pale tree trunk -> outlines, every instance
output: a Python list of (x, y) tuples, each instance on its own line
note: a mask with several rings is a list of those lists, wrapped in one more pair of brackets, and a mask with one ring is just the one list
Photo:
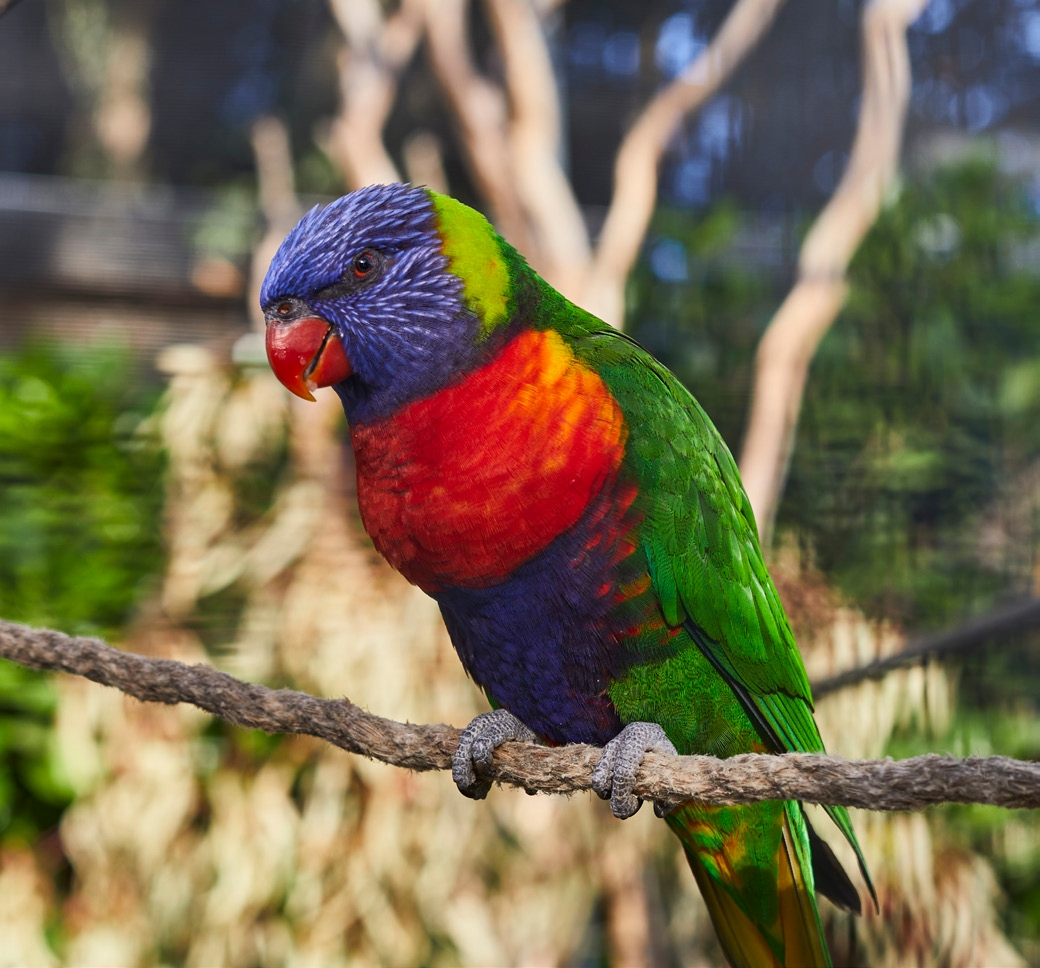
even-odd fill
[(561, 162), (562, 129), (559, 91), (540, 19), (528, 0), (487, 0), (494, 35), (503, 59), (512, 112), (507, 131), (515, 189), (520, 197), (534, 237), (536, 265), (550, 283), (570, 298), (580, 298), (591, 254), (586, 222)]
[(721, 87), (767, 31), (784, 0), (737, 0), (712, 41), (682, 74), (655, 96), (623, 139), (615, 162), (613, 194), (596, 252), (582, 305), (601, 318), (619, 328), (624, 321), (624, 284), (638, 256), (656, 202), (659, 164), (665, 149), (683, 119), (704, 105)]
[[(473, 62), (469, 39), (466, 0), (425, 0), (427, 38), (431, 65), (457, 125), (459, 140), (476, 187), (487, 203), (490, 216), (501, 233), (538, 267), (539, 254), (515, 187), (514, 168), (506, 134), (508, 111), (506, 99), (500, 88), (479, 73)], [(531, 74), (536, 74), (540, 65), (536, 63)]]
[[(151, 49), (147, 32), (147, 21), (141, 12), (128, 7), (112, 9), (104, 3), (90, 3), (83, 0), (64, 0), (51, 11), (60, 27), (61, 43), (58, 48), (67, 78), (80, 103), (83, 121), (87, 122), (90, 140), (100, 151), (110, 177), (115, 181), (133, 182), (141, 180), (143, 157), (151, 127), (151, 113), (148, 87)], [(0, 4), (0, 16), (8, 8)]]
[(422, 33), (421, 11), (416, 0), (405, 0), (394, 14), (385, 18), (377, 0), (330, 0), (330, 6), (347, 42), (340, 55), (340, 82), (341, 110), (332, 127), (326, 149), (341, 168), (350, 188), (400, 181), (400, 175), (385, 146), (382, 131), (397, 94), (398, 74), (412, 58)]
[(111, 162), (113, 177), (122, 180), (136, 180), (142, 176), (141, 164), (151, 127), (151, 116), (148, 84), (150, 61), (150, 46), (143, 22), (136, 18), (128, 18), (114, 29), (110, 51), (95, 113), (95, 126), (99, 140)]
[(926, 5), (927, 0), (873, 0), (862, 10), (863, 92), (857, 130), (847, 168), (833, 196), (817, 218), (803, 244), (799, 259), (797, 280), (768, 327), (758, 347), (750, 416), (739, 467), (758, 523), (763, 546), (769, 545), (777, 504), (786, 476), (809, 365), (820, 341), (840, 311), (846, 295), (846, 270), (852, 257), (893, 188), (898, 171), (902, 134), (911, 86), (911, 71), (905, 31)]
[(264, 235), (253, 250), (247, 308), (256, 330), (263, 333), (264, 321), (259, 302), (260, 290), (264, 276), (281, 242), (302, 214), (295, 193), (293, 165), (289, 134), (284, 122), (271, 116), (265, 116), (253, 123), (251, 136), (257, 180), (259, 207), (265, 223)]

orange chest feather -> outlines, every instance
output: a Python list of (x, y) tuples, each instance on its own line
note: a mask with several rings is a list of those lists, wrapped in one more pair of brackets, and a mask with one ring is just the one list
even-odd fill
[(350, 434), (356, 455), (359, 504), (363, 523), (378, 550), (409, 580), (430, 592), (448, 586), (481, 587), (499, 583), (579, 520), (593, 499), (617, 473), (624, 451), (626, 428), (619, 407), (600, 377), (580, 362), (557, 333), (526, 331), (515, 338), (491, 361), (458, 384), (409, 405), (389, 419), (353, 427)]

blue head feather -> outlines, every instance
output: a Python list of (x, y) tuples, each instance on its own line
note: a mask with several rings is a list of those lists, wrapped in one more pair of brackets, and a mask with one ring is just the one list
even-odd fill
[[(403, 404), (436, 392), (474, 364), (480, 352), (477, 342), (478, 320), (465, 303), (462, 282), (449, 271), (430, 195), (425, 189), (398, 184), (364, 188), (307, 213), (281, 244), (262, 283), (261, 300), (263, 307), (288, 296), (305, 301), (316, 315), (330, 322), (336, 329), (355, 374), (336, 387), (350, 420), (370, 420), (390, 413)], [(384, 271), (374, 283), (349, 294), (324, 298), (317, 294), (344, 278), (355, 256), (366, 248), (380, 251), (386, 259)]]

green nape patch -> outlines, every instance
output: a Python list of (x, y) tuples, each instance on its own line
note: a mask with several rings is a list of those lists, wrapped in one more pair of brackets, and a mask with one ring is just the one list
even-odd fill
[(439, 220), (439, 226), (443, 242), (443, 253), (449, 258), (449, 268), (463, 283), (467, 303), (481, 321), (480, 338), (485, 339), (499, 324), (506, 322), (510, 277), (497, 234), (483, 215), (453, 198), (430, 190), (430, 195)]

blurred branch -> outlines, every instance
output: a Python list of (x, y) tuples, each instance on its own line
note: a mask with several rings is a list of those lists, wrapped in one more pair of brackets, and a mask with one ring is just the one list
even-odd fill
[(284, 227), (283, 235), (294, 225), (299, 216), (299, 207), (296, 199), (291, 148), (288, 129), (281, 120), (272, 116), (263, 116), (254, 123), (250, 133), (256, 166), (259, 207), (269, 225)]
[(490, 207), (490, 214), (499, 232), (538, 267), (540, 259), (518, 195), (506, 131), (507, 111), (506, 99), (501, 89), (477, 72), (471, 55), (467, 25), (467, 0), (425, 0), (425, 14), (431, 67), (445, 94), (451, 111), (459, 128), (459, 138), (477, 188)]
[[(349, 701), (322, 699), (292, 690), (275, 690), (241, 681), (209, 667), (121, 652), (97, 640), (0, 621), (0, 656), (32, 668), (69, 672), (121, 690), (139, 700), (172, 704), (188, 702), (239, 726), (272, 732), (313, 735), (346, 750), (414, 770), (449, 769), (460, 731), (447, 725), (405, 725), (364, 712)], [(980, 803), (1019, 808), (1040, 808), (1040, 764), (997, 757), (958, 759), (930, 754), (902, 761), (847, 761), (835, 756), (792, 754), (781, 756), (749, 754), (722, 760), (704, 756), (666, 757), (649, 753), (638, 776), (635, 792), (646, 798), (728, 804), (784, 799), (885, 810), (915, 810), (943, 802)], [(557, 748), (511, 743), (495, 751), (493, 779), (531, 791), (570, 793), (589, 789), (591, 772), (599, 757), (599, 749), (584, 744)]]
[(128, 180), (141, 176), (142, 157), (146, 147), (152, 123), (148, 81), (150, 73), (151, 45), (143, 18), (138, 14), (124, 12), (118, 18), (111, 32), (105, 66), (94, 112), (94, 127), (98, 140), (110, 162), (113, 176), (118, 179)]
[(822, 680), (812, 685), (812, 694), (815, 699), (865, 680), (881, 678), (894, 669), (915, 665), (930, 658), (949, 655), (964, 651), (995, 635), (1006, 634), (1040, 624), (1040, 598), (1030, 598), (988, 612), (952, 629), (919, 638), (892, 655)]
[(838, 314), (846, 296), (845, 274), (850, 260), (876, 218), (897, 174), (903, 127), (911, 88), (911, 71), (905, 31), (923, 9), (928, 0), (872, 0), (862, 9), (863, 89), (858, 125), (849, 161), (839, 185), (807, 235), (800, 254), (797, 281), (766, 330), (756, 353), (756, 370), (748, 428), (740, 461), (741, 475), (757, 519), (763, 546), (768, 545), (777, 503), (784, 484), (808, 370), (818, 344)]
[(383, 142), (382, 132), (396, 96), (398, 76), (411, 59), (422, 35), (422, 16), (416, 0), (404, 0), (396, 11), (385, 19), (378, 0), (329, 0), (331, 9), (345, 37), (346, 45), (340, 56), (341, 110), (330, 131), (327, 149), (344, 172), (348, 187), (352, 190), (366, 185), (401, 181), (398, 171)]
[(441, 145), (436, 135), (424, 129), (419, 129), (405, 139), (402, 146), (402, 152), (406, 176), (413, 185), (424, 185), (443, 194), (447, 194), (449, 189)]
[(640, 250), (655, 205), (660, 158), (683, 118), (706, 103), (720, 88), (769, 28), (783, 0), (737, 0), (709, 46), (669, 85), (659, 92), (648, 104), (621, 143), (615, 163), (613, 195), (596, 250), (585, 307), (611, 324), (619, 327), (623, 321), (624, 284)]
[(247, 307), (257, 332), (264, 332), (264, 320), (259, 300), (263, 278), (281, 242), (301, 215), (295, 192), (295, 182), (289, 133), (283, 121), (273, 116), (263, 116), (254, 122), (251, 131), (251, 140), (256, 168), (259, 206), (265, 222), (264, 235), (253, 250)]
[(767, 30), (783, 0), (737, 0), (711, 44), (686, 70), (647, 105), (621, 144), (615, 165), (614, 196), (594, 255), (581, 210), (560, 160), (561, 131), (559, 94), (541, 19), (552, 5), (537, 5), (531, 0), (484, 0), (504, 67), (505, 90), (482, 75), (474, 64), (467, 30), (468, 0), (424, 0), (431, 66), (459, 127), (459, 138), (477, 187), (499, 231), (526, 256), (535, 268), (563, 293), (613, 325), (622, 323), (624, 284), (640, 250), (657, 197), (657, 165), (682, 119), (712, 97)]
[(543, 24), (531, 0), (487, 0), (491, 25), (502, 57), (511, 113), (508, 131), (515, 185), (531, 225), (539, 252), (531, 254), (536, 266), (549, 282), (570, 298), (580, 298), (591, 258), (590, 241), (582, 212), (561, 162), (562, 124), (558, 89)]

